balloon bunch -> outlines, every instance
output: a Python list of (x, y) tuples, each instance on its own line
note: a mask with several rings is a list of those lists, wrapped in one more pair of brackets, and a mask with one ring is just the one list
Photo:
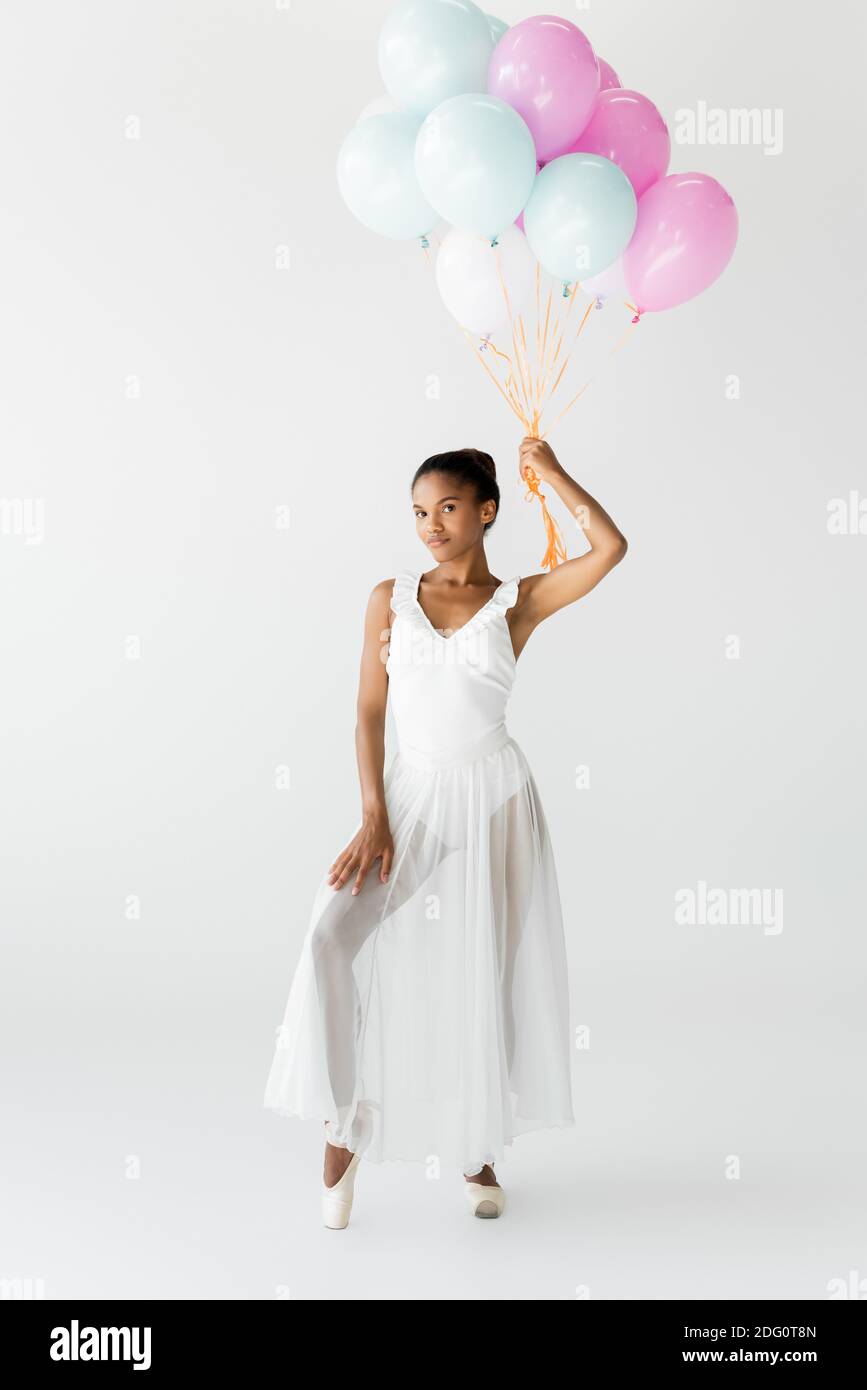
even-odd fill
[[(440, 295), (527, 435), (543, 439), (584, 392), (587, 381), (542, 433), (543, 414), (557, 391), (592, 311), (613, 302), (629, 310), (630, 327), (611, 351), (617, 352), (645, 313), (670, 309), (698, 295), (719, 277), (734, 254), (739, 221), (732, 198), (714, 178), (697, 172), (667, 174), (672, 147), (666, 123), (652, 100), (627, 88), (576, 25), (558, 16), (532, 16), (510, 27), (467, 0), (396, 0), (379, 34), (378, 58), (386, 93), (366, 107), (341, 146), (337, 169), (340, 191), (353, 214), (366, 226), (390, 239), (417, 239), (434, 272)], [(543, 567), (552, 568), (567, 556), (534, 474), (528, 470), (528, 500), (540, 499), (548, 541)], [(576, 327), (572, 311), (578, 289), (591, 297)], [(433, 233), (443, 221), (449, 224), (443, 237)], [(527, 318), (535, 307), (535, 323), (528, 333)]]

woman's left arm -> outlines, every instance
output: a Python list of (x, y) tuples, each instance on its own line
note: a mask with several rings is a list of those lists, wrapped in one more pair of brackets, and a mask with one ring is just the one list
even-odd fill
[(626, 539), (604, 508), (566, 472), (547, 443), (526, 436), (520, 446), (519, 470), (523, 479), (526, 467), (531, 466), (542, 482), (550, 486), (575, 518), (589, 541), (591, 549), (583, 555), (564, 561), (548, 573), (529, 576), (520, 583), (524, 598), (521, 604), (520, 626), (527, 628), (527, 635), (538, 623), (563, 607), (581, 598), (599, 583), (623, 558), (627, 549)]

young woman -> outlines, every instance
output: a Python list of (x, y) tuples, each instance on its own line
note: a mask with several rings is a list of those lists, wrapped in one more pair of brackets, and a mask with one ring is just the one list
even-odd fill
[[(565, 942), (556, 869), (539, 793), (525, 755), (505, 726), (505, 710), (519, 658), (533, 630), (552, 614), (583, 597), (624, 557), (628, 543), (604, 509), (566, 473), (547, 443), (526, 437), (520, 445), (519, 472), (531, 465), (582, 526), (591, 549), (546, 573), (497, 581), (488, 568), (484, 541), (500, 507), (494, 462), (488, 454), (469, 448), (432, 456), (418, 467), (410, 490), (417, 534), (436, 564), (429, 572), (406, 570), (376, 586), (368, 601), (357, 708), (356, 742), (362, 801), (361, 825), (319, 883), (266, 1086), (264, 1106), (279, 1113), (326, 1120), (322, 1215), (327, 1227), (348, 1225), (359, 1161), (416, 1160), (458, 1167), (475, 1215), (499, 1216), (505, 1201), (493, 1167), (519, 1132), (573, 1124), (570, 1065), (571, 1047)], [(389, 692), (397, 731), (396, 755), (384, 770), (385, 713)]]

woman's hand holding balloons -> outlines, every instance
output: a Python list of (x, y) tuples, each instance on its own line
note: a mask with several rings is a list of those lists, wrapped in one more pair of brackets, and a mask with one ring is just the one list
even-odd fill
[(562, 466), (548, 443), (535, 437), (525, 436), (519, 446), (519, 473), (523, 481), (528, 481), (526, 469), (531, 468), (540, 480), (549, 483), (563, 471)]

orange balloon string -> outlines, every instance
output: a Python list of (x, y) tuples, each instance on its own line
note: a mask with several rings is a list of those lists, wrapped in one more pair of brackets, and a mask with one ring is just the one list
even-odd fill
[(547, 543), (545, 553), (541, 561), (541, 567), (551, 570), (568, 558), (564, 542), (556, 522), (548, 510), (544, 495), (539, 488), (540, 480), (532, 466), (528, 464), (524, 471), (524, 481), (528, 484), (524, 500), (532, 502), (536, 497), (540, 503), (545, 526)]
[[(523, 421), (529, 437), (538, 437), (538, 426), (540, 410), (539, 395), (539, 379), (541, 375), (539, 313), (536, 322), (537, 377), (534, 385), (522, 315), (518, 315), (516, 322), (513, 316), (511, 302), (502, 272), (498, 249), (496, 260), (500, 283), (509, 318), (517, 366), (528, 415), (532, 416), (531, 422)], [(538, 474), (528, 464), (524, 477), (527, 487), (525, 501), (539, 500), (546, 534), (546, 550), (541, 562), (541, 567), (551, 570), (568, 557), (564, 542), (556, 522), (548, 510), (544, 494), (540, 491)], [(551, 295), (549, 291), (544, 333), (547, 340), (550, 319)], [(539, 287), (539, 277), (537, 271), (537, 292)], [(546, 347), (542, 344), (542, 357)], [(532, 398), (534, 407), (529, 404)]]
[[(593, 380), (592, 375), (544, 431), (540, 431), (541, 419), (562, 381), (576, 345), (589, 322), (593, 303), (589, 304), (562, 360), (567, 328), (580, 282), (564, 287), (564, 297), (569, 300), (564, 316), (560, 316), (558, 303), (549, 290), (543, 321), (540, 265), (536, 267), (535, 372), (530, 359), (522, 314), (515, 314), (502, 271), (499, 249), (493, 240), (500, 284), (507, 312), (512, 341), (512, 356), (500, 350), (488, 334), (480, 344), (463, 324), (458, 325), (485, 371), (523, 427), (527, 437), (544, 439), (568, 412)], [(525, 501), (539, 501), (546, 533), (546, 548), (540, 565), (550, 571), (569, 557), (562, 535), (548, 508), (535, 470), (528, 464), (522, 474), (527, 487)], [(642, 310), (628, 301), (622, 302), (634, 315), (631, 326), (611, 351), (611, 356), (620, 350), (640, 320)], [(430, 243), (426, 237), (420, 240), (427, 265), (432, 272), (435, 267), (428, 248)], [(505, 364), (506, 377), (501, 381), (490, 358)]]
[[(589, 386), (595, 377), (591, 376), (555, 419), (539, 437), (543, 440), (566, 414)], [(637, 312), (629, 327), (615, 346), (611, 351), (610, 356), (616, 354), (635, 331), (635, 326), (640, 322), (640, 316)]]

